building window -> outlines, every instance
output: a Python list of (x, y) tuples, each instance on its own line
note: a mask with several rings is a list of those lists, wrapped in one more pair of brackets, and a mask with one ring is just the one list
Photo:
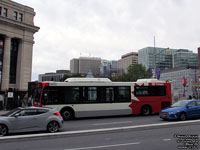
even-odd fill
[(6, 17), (7, 17), (8, 9), (6, 8), (4, 8), (3, 12), (3, 16)]
[(19, 13), (19, 21), (21, 21), (22, 23), (23, 19), (23, 14), (21, 13)]
[(14, 11), (13, 19), (16, 20), (17, 20), (18, 16), (18, 12)]
[(0, 7), (0, 14), (1, 16), (2, 8), (2, 7)]
[(18, 49), (19, 47), (19, 40), (15, 38), (14, 37), (11, 41), (11, 48), (10, 63), (10, 70), (9, 83), (12, 84), (16, 84), (16, 80), (17, 64)]

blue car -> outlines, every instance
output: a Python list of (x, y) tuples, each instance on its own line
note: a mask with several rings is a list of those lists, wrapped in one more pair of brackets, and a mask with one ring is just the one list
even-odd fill
[(183, 121), (190, 118), (196, 118), (200, 117), (200, 100), (180, 100), (169, 107), (165, 109), (161, 110), (160, 114), (160, 118), (162, 118), (164, 120), (181, 120)]

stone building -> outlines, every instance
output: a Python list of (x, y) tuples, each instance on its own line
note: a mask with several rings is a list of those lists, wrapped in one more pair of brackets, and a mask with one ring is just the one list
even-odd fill
[(80, 58), (75, 58), (71, 60), (70, 61), (70, 70), (72, 74), (82, 74), (86, 75), (88, 72), (92, 72), (93, 75), (97, 76), (101, 75), (100, 74), (101, 58), (93, 57), (78, 57)]
[(118, 64), (117, 64), (118, 66), (119, 74), (127, 73), (128, 71), (128, 67), (131, 65), (137, 64), (138, 62), (138, 53), (136, 52), (132, 52), (128, 53), (124, 55), (122, 55), (120, 60), (118, 60)]
[(40, 28), (34, 25), (34, 19), (35, 13), (33, 8), (14, 2), (10, 0), (1, 0), (0, 3), (0, 92), (4, 92), (11, 89), (11, 90), (22, 91), (27, 91), (28, 86), (28, 82), (31, 81), (32, 67), (32, 56), (34, 40), (34, 35)]

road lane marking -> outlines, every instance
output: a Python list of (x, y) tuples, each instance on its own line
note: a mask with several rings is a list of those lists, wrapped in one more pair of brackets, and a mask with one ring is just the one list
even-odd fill
[(122, 144), (108, 145), (101, 146), (87, 147), (78, 148), (66, 149), (64, 150), (83, 150), (96, 149), (104, 148), (115, 147), (125, 146), (132, 145), (136, 145), (140, 144), (140, 142), (137, 142), (133, 143), (126, 143)]
[(171, 141), (171, 139), (163, 139), (163, 141)]
[(97, 126), (102, 125), (106, 125), (119, 124), (132, 123), (134, 121), (126, 121), (122, 122), (115, 122), (105, 123), (101, 123), (91, 124)]
[(177, 125), (193, 123), (200, 123), (200, 120), (191, 120), (187, 121), (180, 121), (163, 123), (149, 124), (142, 125), (130, 126), (119, 127), (109, 128), (95, 129), (85, 130), (69, 131), (53, 133), (46, 133), (36, 134), (22, 135), (18, 135), (10, 136), (0, 137), (0, 142), (4, 140), (24, 139), (31, 138), (49, 137), (60, 136), (67, 136), (84, 134), (88, 134), (101, 132), (116, 131), (121, 131), (139, 129), (154, 127), (160, 127), (172, 125)]

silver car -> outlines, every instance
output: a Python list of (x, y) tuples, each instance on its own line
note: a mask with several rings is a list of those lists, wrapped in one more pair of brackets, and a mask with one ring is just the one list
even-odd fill
[(62, 128), (63, 120), (59, 112), (52, 108), (29, 107), (27, 107), (23, 108), (19, 107), (5, 114), (0, 116), (0, 135), (3, 136), (9, 133), (20, 132), (39, 131), (44, 131), (46, 130), (51, 133), (59, 131), (59, 129), (61, 129)]

